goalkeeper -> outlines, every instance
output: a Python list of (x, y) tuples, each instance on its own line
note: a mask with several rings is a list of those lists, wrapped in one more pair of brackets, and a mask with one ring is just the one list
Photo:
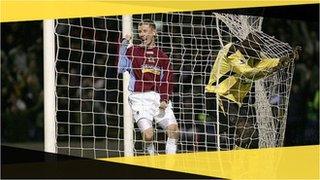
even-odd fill
[(155, 152), (153, 142), (153, 120), (162, 127), (166, 131), (168, 138), (166, 142), (166, 154), (172, 154), (176, 153), (177, 148), (176, 144), (179, 136), (179, 131), (177, 122), (173, 112), (171, 103), (169, 100), (169, 96), (172, 91), (172, 87), (170, 83), (172, 75), (172, 68), (168, 56), (155, 45), (156, 30), (156, 26), (154, 22), (149, 20), (140, 21), (138, 28), (139, 36), (142, 42), (140, 45), (134, 45), (129, 48), (129, 40), (131, 39), (131, 35), (125, 35), (120, 46), (118, 66), (118, 73), (123, 73), (127, 70), (130, 74), (129, 89), (130, 93), (128, 101), (131, 107), (134, 119), (143, 134), (143, 138), (146, 143), (146, 150), (150, 155), (154, 155)]
[[(206, 87), (206, 92), (215, 93), (238, 104), (240, 107), (244, 98), (251, 89), (252, 85), (254, 81), (267, 76), (279, 69), (288, 65), (291, 61), (299, 59), (298, 51), (300, 51), (301, 47), (296, 47), (292, 54), (288, 57), (274, 58), (268, 58), (262, 51), (262, 44), (259, 39), (254, 33), (258, 33), (259, 32), (254, 32), (249, 34), (245, 40), (237, 44), (231, 43), (224, 46), (219, 52), (216, 59), (211, 72), (209, 81)], [(214, 84), (218, 82), (218, 85)], [(221, 106), (222, 110), (224, 108)]]

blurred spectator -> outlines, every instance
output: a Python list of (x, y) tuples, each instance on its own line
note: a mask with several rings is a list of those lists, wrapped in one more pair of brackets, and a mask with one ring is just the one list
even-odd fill
[[(42, 78), (43, 74), (42, 67), (42, 51), (41, 22), (34, 22), (32, 23), (13, 23), (1, 24), (2, 32), (1, 36), (5, 38), (1, 43), (1, 61), (2, 73), (1, 80), (2, 84), (1, 99), (2, 107), (1, 105), (2, 133), (2, 141), (12, 142), (16, 141), (39, 140), (43, 139), (43, 95)], [(25, 36), (26, 32), (33, 32)]]

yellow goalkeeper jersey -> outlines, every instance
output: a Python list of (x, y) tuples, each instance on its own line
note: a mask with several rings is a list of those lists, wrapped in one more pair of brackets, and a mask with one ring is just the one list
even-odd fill
[[(234, 53), (228, 55), (229, 50), (233, 43), (229, 43), (222, 48), (219, 52), (216, 59), (210, 74), (210, 78), (207, 86), (206, 87), (206, 92), (215, 93), (237, 103), (240, 107), (243, 100), (247, 94), (251, 89), (253, 82), (266, 76), (273, 72), (273, 69), (277, 66), (279, 62), (279, 58), (268, 58), (261, 53), (261, 59), (248, 58), (250, 59), (245, 59), (244, 55), (238, 50)], [(233, 75), (225, 75), (229, 72), (233, 72)], [(224, 75), (226, 78), (220, 81)]]

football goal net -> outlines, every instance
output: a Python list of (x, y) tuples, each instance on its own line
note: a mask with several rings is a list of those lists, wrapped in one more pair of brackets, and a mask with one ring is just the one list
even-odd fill
[[(45, 151), (92, 158), (121, 156), (144, 155), (142, 134), (132, 119), (130, 107), (128, 105), (128, 74), (117, 74), (117, 66), (121, 39), (124, 33), (128, 32), (133, 34), (133, 44), (139, 44), (138, 25), (143, 19), (149, 19), (155, 22), (158, 34), (156, 40), (156, 45), (167, 54), (172, 64), (173, 70), (173, 93), (171, 97), (174, 113), (179, 124), (180, 134), (178, 142), (178, 153), (204, 151), (230, 150), (240, 148), (259, 148), (283, 146), (289, 98), (294, 67), (294, 63), (290, 61), (281, 66), (276, 66), (278, 61), (282, 57), (289, 57), (293, 50), (289, 45), (262, 31), (262, 17), (215, 13), (211, 11), (146, 14), (127, 16), (96, 17), (88, 18), (60, 19), (44, 22), (45, 86)], [(165, 153), (166, 132), (154, 124), (155, 130), (154, 144), (157, 153)], [(243, 57), (242, 63), (250, 67), (242, 69), (235, 65), (228, 64), (228, 70), (224, 69), (222, 65), (229, 53), (236, 55), (239, 48)]]

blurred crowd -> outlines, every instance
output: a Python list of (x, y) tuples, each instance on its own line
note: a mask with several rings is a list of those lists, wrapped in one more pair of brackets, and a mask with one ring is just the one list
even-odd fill
[(2, 23), (1, 26), (1, 104), (1, 133), (2, 141), (8, 142), (39, 141), (43, 139), (43, 63), (42, 40), (42, 26), (41, 22), (27, 22), (25, 23)]

